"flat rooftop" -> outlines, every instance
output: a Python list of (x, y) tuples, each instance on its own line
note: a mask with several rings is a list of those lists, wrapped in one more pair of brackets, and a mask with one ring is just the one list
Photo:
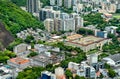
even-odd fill
[(82, 35), (78, 34), (73, 34), (75, 35), (71, 35), (67, 37), (67, 40), (73, 40), (78, 39), (84, 37)]
[(18, 57), (14, 58), (13, 58), (9, 60), (11, 62), (17, 64), (24, 64), (30, 62), (30, 60)]
[(82, 37), (82, 38), (70, 41), (67, 42), (69, 42), (82, 45), (85, 46), (95, 43), (98, 43), (106, 39), (104, 38), (103, 38), (92, 36), (85, 36), (87, 37)]

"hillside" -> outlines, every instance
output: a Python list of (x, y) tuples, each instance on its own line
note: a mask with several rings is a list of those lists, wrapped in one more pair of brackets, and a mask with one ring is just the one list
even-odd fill
[[(11, 0), (11, 2), (12, 2), (18, 6), (26, 6), (27, 1), (26, 3), (26, 1), (28, 0)], [(41, 0), (39, 1), (43, 3), (43, 6), (49, 5), (50, 4), (49, 0)]]
[(13, 34), (15, 34), (20, 31), (30, 27), (36, 28), (37, 27), (43, 29), (44, 29), (44, 27), (42, 23), (40, 22), (30, 14), (24, 11), (17, 6), (11, 2), (6, 0), (0, 0), (0, 22), (1, 20), (3, 24), (4, 22), (4, 24), (7, 29), (8, 30)]
[(14, 39), (12, 35), (11, 35), (9, 31), (6, 30), (4, 25), (1, 23), (0, 24), (0, 50), (3, 50), (8, 44), (9, 46), (9, 42), (10, 44)]

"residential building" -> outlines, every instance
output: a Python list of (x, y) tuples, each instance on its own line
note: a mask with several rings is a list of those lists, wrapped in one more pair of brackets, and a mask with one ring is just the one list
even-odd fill
[(91, 78), (95, 79), (96, 77), (96, 73), (94, 68), (92, 67), (86, 67), (85, 70), (85, 74), (87, 75), (85, 75), (87, 78)]
[(109, 26), (104, 29), (109, 33), (114, 34), (116, 35), (116, 31), (118, 27), (114, 26)]
[(38, 13), (39, 9), (39, 8), (40, 4), (39, 6), (40, 2), (39, 0), (27, 0), (27, 11), (30, 13)]
[(24, 69), (31, 65), (31, 61), (29, 59), (17, 57), (15, 58), (13, 58), (7, 61), (7, 64), (13, 67), (21, 69)]
[(98, 55), (96, 54), (91, 54), (90, 57), (89, 61), (90, 59), (89, 64), (92, 65), (94, 63), (98, 63)]
[(39, 56), (32, 57), (31, 60), (33, 62), (31, 62), (33, 66), (40, 66), (44, 67), (49, 64), (52, 64), (52, 62), (48, 56), (42, 55), (37, 55)]
[(65, 55), (63, 54), (62, 54), (55, 52), (46, 52), (42, 53), (37, 56), (31, 58), (32, 64), (34, 66), (40, 66), (44, 67), (49, 64), (55, 64), (60, 62), (65, 59)]
[(23, 43), (21, 44), (20, 44), (14, 47), (13, 52), (15, 52), (18, 57), (28, 57), (26, 56), (30, 54), (30, 51), (29, 51), (31, 48), (31, 46), (27, 44)]
[(63, 68), (59, 67), (55, 69), (55, 74), (57, 79), (65, 79), (64, 70)]
[(77, 5), (79, 2), (79, 0), (72, 0), (72, 6)]
[(64, 0), (64, 7), (69, 8), (73, 7), (72, 6), (72, 0)]
[(56, 75), (48, 71), (44, 71), (42, 72), (41, 73), (41, 78), (39, 79), (56, 79)]
[(57, 0), (57, 6), (62, 6), (62, 2), (63, 4), (62, 0)]
[(103, 62), (104, 61), (111, 66), (117, 67), (120, 66), (120, 54), (116, 54), (103, 58)]
[(69, 14), (67, 13), (61, 13), (60, 16), (61, 19), (66, 20), (64, 19), (69, 19)]
[(3, 66), (1, 67), (0, 68), (0, 79), (13, 79), (15, 74), (13, 76), (13, 71), (12, 70), (7, 68)]
[(60, 18), (60, 11), (56, 11), (52, 9), (54, 8), (45, 7), (47, 8), (42, 8), (39, 13), (40, 20), (43, 21), (48, 18), (54, 19), (55, 18)]
[(69, 62), (68, 66), (68, 70), (69, 68), (72, 72), (72, 73), (76, 74), (80, 76), (83, 76), (87, 78), (94, 79), (96, 78), (96, 74), (95, 69), (91, 66), (90, 66), (85, 62), (81, 62), (81, 64), (78, 64), (73, 62)]
[(71, 31), (69, 30), (75, 31), (75, 20), (73, 18), (69, 18), (69, 19), (62, 20), (62, 30), (65, 31)]
[(55, 18), (54, 21), (54, 30), (58, 32), (62, 30), (62, 20), (57, 18)]
[(78, 4), (74, 6), (73, 7), (73, 11), (74, 11), (78, 13), (82, 12), (83, 8), (84, 8), (83, 5), (84, 4)]
[(52, 5), (52, 6), (56, 4), (56, 0), (50, 0), (50, 5)]
[(85, 25), (82, 24), (84, 23), (83, 18), (78, 16), (78, 17), (75, 18), (75, 29), (77, 30)]
[(46, 19), (44, 22), (45, 30), (46, 28), (47, 32), (54, 32), (54, 20), (52, 19)]
[(69, 62), (68, 67), (69, 69), (73, 71), (74, 70), (78, 70), (80, 65), (80, 64), (75, 63), (73, 62)]

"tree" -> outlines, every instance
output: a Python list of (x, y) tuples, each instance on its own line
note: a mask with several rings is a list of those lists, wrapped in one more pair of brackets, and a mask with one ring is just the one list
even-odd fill
[(108, 69), (108, 73), (109, 77), (114, 78), (116, 76), (116, 72), (111, 69)]
[(25, 40), (26, 43), (31, 43), (34, 39), (35, 38), (31, 35), (29, 36), (27, 36)]
[(36, 52), (32, 52), (27, 56), (29, 57), (33, 57), (39, 54)]
[(77, 75), (76, 74), (75, 79), (87, 79), (85, 77), (81, 77)]
[(65, 72), (65, 76), (66, 75), (68, 79), (71, 79), (72, 77), (72, 72), (70, 70), (66, 70)]

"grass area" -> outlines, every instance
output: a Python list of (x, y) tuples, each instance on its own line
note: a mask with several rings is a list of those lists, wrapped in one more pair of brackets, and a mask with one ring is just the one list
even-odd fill
[(96, 49), (92, 50), (86, 53), (88, 55), (93, 54), (98, 52), (98, 50), (94, 50)]
[(120, 19), (120, 13), (116, 13), (118, 14), (113, 14), (113, 17), (119, 19)]

